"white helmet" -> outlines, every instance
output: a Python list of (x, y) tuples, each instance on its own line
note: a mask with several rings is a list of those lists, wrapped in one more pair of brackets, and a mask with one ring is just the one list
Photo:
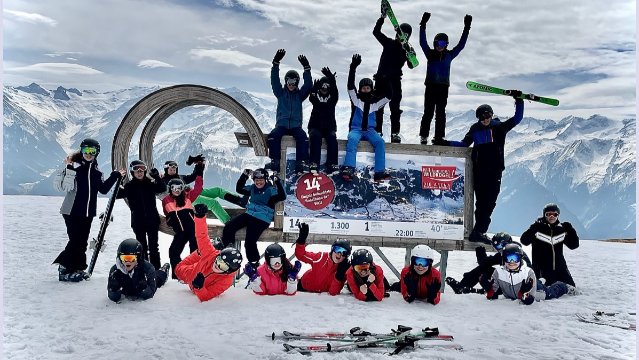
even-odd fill
[(423, 245), (418, 245), (414, 247), (411, 251), (411, 258), (416, 257), (425, 258), (427, 259), (434, 260), (434, 252), (429, 246), (425, 245), (421, 244)]

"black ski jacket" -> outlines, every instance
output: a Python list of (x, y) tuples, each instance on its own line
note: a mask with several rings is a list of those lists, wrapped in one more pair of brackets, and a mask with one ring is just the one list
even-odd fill
[[(120, 300), (121, 295), (137, 297), (145, 300), (153, 297), (157, 289), (156, 276), (156, 272), (154, 266), (149, 262), (144, 260), (144, 262), (135, 267), (132, 274), (128, 274), (119, 269), (117, 265), (113, 265), (110, 270), (107, 287), (109, 299), (116, 302)], [(118, 258), (116, 261), (119, 262)]]
[(329, 80), (330, 87), (327, 95), (323, 96), (319, 91), (319, 87), (323, 83), (319, 82), (311, 90), (309, 100), (313, 106), (308, 125), (308, 130), (315, 129), (322, 131), (322, 132), (337, 131), (335, 112), (336, 105), (338, 100), (338, 90), (335, 82)]
[(153, 181), (145, 176), (143, 179), (139, 180), (134, 177), (119, 190), (117, 197), (119, 199), (126, 198), (131, 212), (131, 227), (134, 229), (150, 229), (157, 228), (161, 222), (157, 208), (155, 195), (166, 192), (166, 185), (159, 176), (155, 176)]
[(377, 73), (373, 76), (377, 80), (385, 77), (388, 78), (399, 78), (403, 75), (402, 68), (407, 60), (406, 52), (403, 48), (401, 42), (388, 37), (381, 32), (381, 28), (385, 18), (380, 18), (375, 25), (373, 30), (373, 34), (378, 41), (383, 47), (382, 53), (380, 57)]

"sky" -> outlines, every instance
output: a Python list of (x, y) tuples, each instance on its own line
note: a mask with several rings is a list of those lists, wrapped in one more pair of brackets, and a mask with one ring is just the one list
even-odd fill
[[(289, 69), (303, 70), (296, 57), (304, 53), (309, 59), (314, 77), (319, 77), (321, 67), (328, 66), (337, 73), (343, 102), (347, 101), (345, 87), (348, 68), (352, 54), (360, 53), (363, 61), (358, 70), (358, 78), (372, 76), (376, 70), (382, 48), (371, 33), (379, 14), (379, 2), (366, 0), (343, 1), (339, 0), (201, 0), (197, 1), (129, 0), (87, 1), (4, 0), (3, 5), (4, 44), (3, 81), (5, 85), (19, 86), (36, 82), (48, 89), (63, 87), (104, 91), (137, 86), (165, 86), (189, 83), (221, 88), (234, 87), (265, 97), (272, 97), (269, 78), (272, 57), (278, 48), (287, 49), (280, 75)], [(599, 114), (617, 119), (636, 116), (635, 84), (636, 74), (635, 31), (636, 2), (631, 0), (585, 0), (577, 3), (564, 0), (539, 0), (533, 5), (529, 2), (480, 1), (462, 0), (453, 2), (390, 1), (397, 18), (414, 26), (411, 40), (421, 64), (413, 70), (404, 67), (402, 106), (422, 113), (426, 59), (419, 46), (418, 25), (424, 10), (433, 13), (426, 29), (429, 43), (438, 32), (448, 33), (451, 47), (456, 45), (462, 31), (464, 14), (474, 16), (467, 46), (453, 62), (447, 111), (467, 111), (489, 102), (497, 113), (513, 112), (513, 105), (509, 98), (472, 92), (464, 88), (466, 80), (560, 99), (559, 108), (535, 103), (526, 107), (525, 115), (557, 120), (569, 115), (588, 116)], [(391, 24), (386, 19), (382, 31), (388, 36), (394, 36)]]

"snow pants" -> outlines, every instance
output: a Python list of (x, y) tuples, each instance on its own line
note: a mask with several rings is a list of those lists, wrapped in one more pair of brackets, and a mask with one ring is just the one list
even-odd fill
[(483, 234), (487, 231), (491, 222), (491, 216), (496, 206), (496, 201), (500, 192), (502, 172), (500, 171), (483, 171), (475, 166), (473, 170), (474, 180), (475, 206), (475, 222), (473, 231)]
[(156, 270), (160, 269), (161, 265), (158, 236), (159, 228), (159, 224), (154, 226), (150, 226), (148, 225), (141, 227), (134, 227), (133, 230), (136, 238), (141, 244), (143, 248), (143, 253), (144, 259), (149, 261), (153, 265)]
[(181, 255), (187, 242), (188, 242), (191, 253), (197, 250), (197, 244), (194, 232), (186, 234), (187, 232), (182, 231), (175, 234), (173, 238), (172, 242), (169, 248), (169, 257), (171, 266), (172, 276), (173, 279), (177, 279), (175, 273), (175, 269), (181, 260)]
[(225, 224), (230, 220), (230, 217), (226, 211), (216, 199), (221, 198), (237, 205), (242, 206), (241, 202), (242, 199), (237, 195), (227, 191), (223, 188), (219, 187), (215, 187), (204, 189), (203, 190), (193, 203), (193, 205), (200, 204), (205, 204), (221, 222)]
[(268, 134), (267, 140), (269, 151), (269, 157), (275, 161), (279, 161), (281, 157), (281, 140), (284, 135), (289, 135), (293, 136), (296, 142), (296, 161), (305, 161), (308, 157), (308, 151), (309, 141), (307, 135), (304, 130), (300, 127), (288, 129), (282, 126), (277, 126)]
[(270, 224), (246, 213), (244, 213), (232, 219), (224, 225), (222, 240), (225, 247), (235, 242), (235, 235), (237, 231), (243, 228), (246, 228), (245, 248), (246, 255), (249, 262), (257, 262), (261, 258), (257, 246), (257, 242), (263, 231), (267, 229)]
[(440, 84), (427, 84), (425, 89), (424, 102), (424, 112), (421, 120), (420, 131), (420, 137), (429, 137), (431, 123), (434, 115), (435, 117), (435, 139), (445, 139), (446, 116), (445, 109), (447, 104), (448, 92), (448, 85)]
[(553, 285), (547, 286), (543, 285), (541, 281), (537, 279), (537, 291), (543, 290), (546, 294), (544, 301), (545, 300), (549, 300), (558, 298), (562, 296), (568, 292), (568, 289), (565, 283), (559, 281), (552, 284)]
[[(388, 86), (391, 86), (393, 91), (391, 100), (389, 101), (391, 128), (391, 134), (400, 134), (400, 119), (403, 111), (400, 109), (400, 105), (402, 98), (402, 94), (401, 77), (384, 77), (380, 79), (376, 79), (375, 84), (375, 93), (382, 97), (385, 93)], [(384, 106), (376, 112), (376, 131), (381, 134), (382, 132), (384, 110)]]
[(351, 130), (348, 134), (347, 140), (346, 153), (343, 165), (345, 166), (356, 167), (357, 146), (361, 140), (368, 140), (374, 148), (375, 154), (375, 164), (374, 166), (375, 172), (383, 172), (385, 169), (385, 143), (381, 136), (374, 130), (369, 128), (367, 131), (357, 130)]
[(310, 162), (320, 165), (322, 139), (326, 139), (327, 147), (327, 151), (326, 166), (331, 165), (337, 165), (338, 161), (338, 145), (335, 131), (324, 131), (317, 129), (309, 129), (310, 147)]
[(64, 250), (60, 253), (53, 263), (64, 266), (70, 273), (78, 270), (84, 270), (88, 267), (86, 260), (86, 253), (92, 222), (94, 217), (87, 217), (66, 215), (62, 215), (65, 222), (67, 233), (69, 239)]

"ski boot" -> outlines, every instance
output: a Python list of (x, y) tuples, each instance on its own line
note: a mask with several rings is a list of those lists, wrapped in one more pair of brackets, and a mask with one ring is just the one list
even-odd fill
[(70, 282), (79, 282), (83, 280), (84, 280), (84, 276), (80, 273), (76, 271), (71, 271), (67, 270), (67, 268), (61, 265), (59, 265), (59, 281)]
[(267, 164), (264, 167), (265, 170), (270, 170), (270, 171), (278, 173), (280, 170), (280, 164), (279, 160), (271, 159), (271, 161)]
[(344, 180), (348, 181), (352, 181), (354, 177), (354, 168), (350, 166), (343, 166), (341, 170), (341, 175)]
[(421, 136), (420, 139), (420, 143), (423, 145), (427, 145), (428, 143), (428, 138), (424, 136)]
[(380, 182), (384, 181), (389, 180), (392, 178), (390, 174), (385, 171), (381, 171), (383, 172), (375, 172), (374, 177), (375, 178), (373, 178), (375, 182)]
[(318, 164), (313, 162), (314, 163), (310, 163), (309, 167), (309, 171), (314, 175), (317, 175), (319, 171), (319, 167)]
[(335, 175), (336, 175), (340, 172), (339, 167), (339, 166), (331, 164), (326, 164), (325, 169), (326, 174), (330, 176)]
[(463, 286), (455, 279), (451, 277), (446, 277), (445, 281), (457, 295), (462, 293)]
[(479, 242), (487, 244), (492, 245), (491, 241), (485, 233), (480, 233), (476, 231), (473, 230), (469, 236), (469, 241), (472, 242)]
[(398, 133), (393, 133), (395, 134), (391, 134), (391, 143), (401, 143), (401, 138)]
[(308, 163), (307, 165), (306, 161), (300, 160), (302, 161), (297, 161), (295, 167), (295, 171), (297, 175), (302, 175), (308, 172), (309, 168)]
[(449, 141), (442, 138), (435, 138), (432, 143), (433, 145), (442, 146), (449, 146), (450, 144), (450, 142)]

